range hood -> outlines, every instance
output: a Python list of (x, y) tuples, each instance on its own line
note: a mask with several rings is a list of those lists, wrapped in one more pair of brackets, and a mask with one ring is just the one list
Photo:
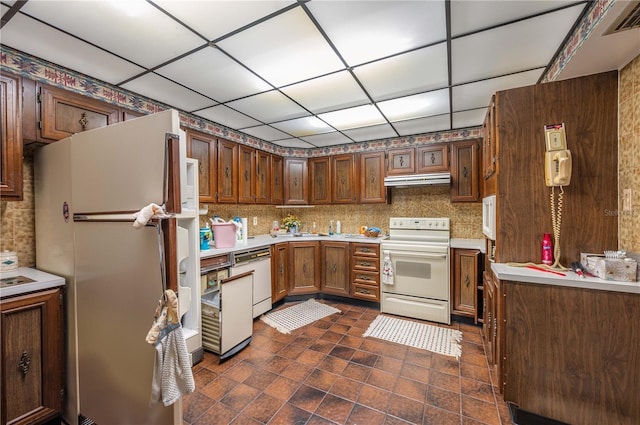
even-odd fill
[(450, 173), (431, 173), (429, 174), (420, 174), (397, 176), (393, 176), (385, 177), (384, 181), (384, 185), (388, 187), (402, 187), (415, 186), (438, 185), (450, 185), (451, 177)]

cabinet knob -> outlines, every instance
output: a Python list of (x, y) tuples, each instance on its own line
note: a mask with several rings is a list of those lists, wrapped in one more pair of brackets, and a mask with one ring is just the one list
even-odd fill
[(18, 365), (24, 376), (28, 373), (31, 361), (31, 359), (27, 353), (26, 351), (23, 351), (19, 362)]
[(83, 131), (85, 131), (88, 124), (87, 115), (86, 117), (86, 112), (82, 112), (81, 117), (82, 118), (78, 121), (81, 126)]
[(467, 166), (463, 167), (463, 177), (465, 177), (466, 179), (468, 172), (466, 167)]
[(470, 280), (468, 275), (467, 275), (465, 280), (465, 284), (467, 288), (468, 288), (470, 284)]

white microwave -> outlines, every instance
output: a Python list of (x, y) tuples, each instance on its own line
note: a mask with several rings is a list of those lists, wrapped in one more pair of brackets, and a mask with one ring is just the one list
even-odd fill
[(488, 238), (492, 240), (496, 239), (496, 195), (492, 195), (487, 197), (483, 198), (483, 203), (482, 226), (483, 234)]

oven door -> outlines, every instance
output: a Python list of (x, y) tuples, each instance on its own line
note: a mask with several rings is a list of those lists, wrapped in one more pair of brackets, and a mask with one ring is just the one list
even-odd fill
[(448, 301), (450, 292), (449, 273), (449, 245), (439, 244), (431, 245), (423, 243), (388, 241), (383, 241), (381, 247), (382, 253), (381, 257), (383, 266), (387, 254), (390, 260), (394, 274), (393, 285), (388, 285), (381, 282), (381, 292), (414, 296)]

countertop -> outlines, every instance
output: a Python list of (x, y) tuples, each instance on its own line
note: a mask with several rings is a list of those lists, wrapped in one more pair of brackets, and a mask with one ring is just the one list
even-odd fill
[(345, 234), (329, 236), (322, 236), (306, 234), (302, 236), (295, 236), (287, 234), (280, 234), (275, 237), (268, 235), (259, 235), (249, 238), (246, 244), (242, 245), (238, 244), (234, 247), (204, 250), (200, 250), (200, 258), (206, 258), (218, 255), (244, 251), (263, 247), (282, 242), (322, 241), (348, 242), (369, 243), (375, 243), (379, 244), (384, 237), (371, 238), (353, 234)]
[(65, 279), (55, 275), (32, 268), (20, 268), (14, 271), (0, 273), (0, 279), (11, 278), (19, 276), (23, 276), (33, 280), (34, 282), (18, 284), (0, 288), (0, 297), (4, 297), (53, 288), (65, 285)]
[(455, 238), (450, 239), (450, 247), (460, 249), (475, 249), (479, 250), (483, 255), (486, 251), (486, 239), (477, 239)]
[(606, 280), (595, 277), (590, 277), (580, 278), (577, 274), (572, 271), (561, 271), (567, 276), (562, 276), (523, 267), (516, 267), (501, 263), (492, 263), (491, 266), (493, 272), (498, 279), (511, 281), (561, 286), (599, 290), (640, 294), (640, 282), (626, 282)]

